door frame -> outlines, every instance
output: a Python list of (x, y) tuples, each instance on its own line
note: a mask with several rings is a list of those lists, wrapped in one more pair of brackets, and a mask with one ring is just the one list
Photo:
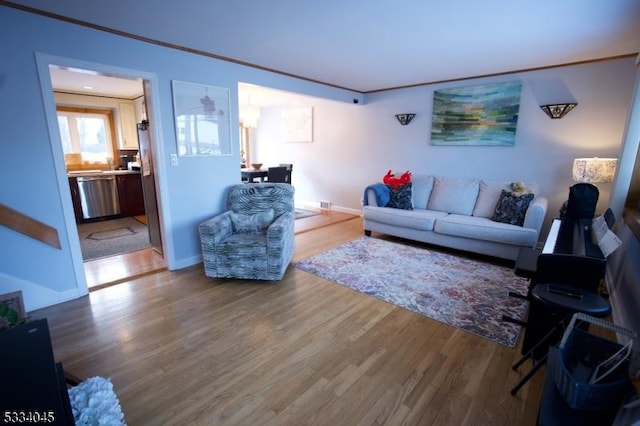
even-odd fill
[(154, 128), (153, 137), (150, 142), (153, 146), (152, 157), (156, 187), (156, 196), (158, 208), (160, 230), (162, 238), (163, 256), (167, 262), (167, 247), (171, 245), (165, 240), (166, 228), (163, 218), (161, 183), (159, 177), (162, 172), (161, 163), (157, 160), (162, 154), (162, 146), (159, 113), (151, 116), (152, 112), (156, 112), (160, 110), (157, 104), (159, 98), (157, 76), (152, 73), (52, 55), (44, 54), (36, 52), (36, 62), (52, 151), (54, 166), (56, 173), (59, 192), (61, 198), (68, 245), (70, 249), (76, 282), (79, 291), (83, 294), (88, 293), (86, 278), (77, 227), (66, 170), (58, 126), (54, 93), (49, 69), (49, 65), (68, 67), (94, 71), (98, 73), (115, 77), (132, 78), (139, 78), (148, 82), (147, 86), (151, 89), (145, 102), (149, 107), (146, 112), (150, 125)]

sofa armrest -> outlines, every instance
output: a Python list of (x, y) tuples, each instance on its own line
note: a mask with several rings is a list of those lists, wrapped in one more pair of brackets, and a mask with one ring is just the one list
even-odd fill
[(527, 210), (524, 221), (523, 227), (533, 229), (539, 234), (541, 230), (546, 214), (548, 203), (547, 198), (540, 196), (538, 196), (531, 201)]
[(227, 211), (204, 222), (199, 225), (199, 231), (201, 242), (201, 244), (206, 245), (216, 244), (229, 237), (233, 234), (233, 228), (231, 218), (231, 211)]

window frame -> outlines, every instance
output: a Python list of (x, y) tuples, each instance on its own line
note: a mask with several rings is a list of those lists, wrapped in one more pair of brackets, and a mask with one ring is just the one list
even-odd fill
[[(102, 109), (98, 108), (77, 107), (63, 106), (57, 105), (56, 110), (57, 116), (59, 112), (67, 113), (82, 114), (97, 114), (106, 116), (109, 128), (108, 130), (110, 134), (107, 136), (108, 140), (107, 142), (110, 146), (111, 156), (115, 162), (118, 158), (119, 153), (118, 148), (118, 142), (113, 114), (113, 110), (106, 108)], [(87, 166), (93, 169), (95, 168), (102, 169), (109, 169), (111, 165), (107, 162), (102, 163), (93, 163)], [(77, 166), (66, 166), (70, 169), (81, 169), (86, 168), (84, 164)]]

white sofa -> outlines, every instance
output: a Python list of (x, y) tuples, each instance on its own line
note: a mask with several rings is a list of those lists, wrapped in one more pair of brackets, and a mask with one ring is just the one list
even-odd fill
[(411, 198), (412, 210), (378, 206), (375, 188), (376, 184), (365, 188), (363, 212), (365, 234), (370, 236), (372, 231), (427, 243), (510, 260), (516, 260), (520, 247), (535, 247), (539, 239), (539, 235), (547, 210), (547, 199), (536, 194), (536, 188), (532, 188), (535, 196), (528, 206), (522, 226), (491, 220), (503, 190), (511, 192), (511, 182), (503, 182), (478, 179), (422, 175), (415, 175), (412, 179), (412, 187)]

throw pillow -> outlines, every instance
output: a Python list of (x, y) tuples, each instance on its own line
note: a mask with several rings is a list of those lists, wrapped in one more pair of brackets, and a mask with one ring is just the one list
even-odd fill
[(249, 214), (243, 214), (231, 212), (231, 220), (234, 233), (245, 234), (255, 234), (264, 232), (274, 220), (274, 210), (270, 208), (270, 210), (263, 212), (247, 215)]
[(493, 221), (521, 226), (523, 225), (526, 212), (528, 207), (534, 196), (532, 193), (520, 195), (519, 196), (507, 191), (502, 190), (492, 218)]
[(413, 210), (412, 199), (412, 183), (406, 183), (408, 184), (401, 185), (394, 189), (391, 185), (387, 185), (389, 189), (390, 200), (387, 207), (389, 207), (407, 210)]

